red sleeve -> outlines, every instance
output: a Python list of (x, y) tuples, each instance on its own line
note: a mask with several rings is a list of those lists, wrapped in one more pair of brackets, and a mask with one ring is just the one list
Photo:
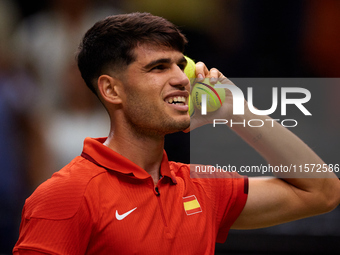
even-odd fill
[(202, 185), (206, 194), (209, 199), (214, 211), (216, 228), (217, 232), (216, 242), (222, 243), (225, 242), (230, 228), (242, 211), (246, 202), (248, 194), (248, 179), (246, 176), (242, 176), (237, 173), (230, 172), (232, 173), (224, 173), (220, 175), (202, 174), (192, 174), (191, 176), (195, 178), (194, 180)]
[(23, 213), (22, 221), (20, 227), (20, 236), (13, 250), (14, 255), (15, 254), (84, 254), (91, 232), (91, 224), (90, 215), (86, 207), (85, 203), (82, 203), (77, 213), (70, 218), (62, 219), (58, 219), (36, 218), (32, 217), (28, 218), (25, 217), (25, 210)]
[(44, 252), (32, 251), (23, 249), (19, 249), (15, 251), (14, 250), (13, 255), (51, 255), (49, 254)]
[(229, 231), (231, 227), (238, 217), (242, 211), (246, 203), (248, 194), (248, 178), (245, 176), (239, 176), (231, 179), (233, 188), (231, 196), (230, 201), (226, 207), (223, 216), (222, 221), (221, 221), (217, 237), (216, 242), (222, 243), (225, 242)]
[(91, 170), (83, 161), (86, 161), (80, 157), (63, 169), (55, 174), (48, 180), (38, 187), (32, 195), (27, 199), (23, 210), (19, 234), (19, 238), (12, 252), (15, 253), (27, 252), (45, 254), (84, 254), (88, 243), (93, 225), (94, 209), (89, 206), (86, 195), (88, 185), (94, 177), (103, 172)]

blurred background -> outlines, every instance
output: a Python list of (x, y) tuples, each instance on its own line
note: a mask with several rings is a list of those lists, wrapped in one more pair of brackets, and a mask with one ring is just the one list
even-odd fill
[[(109, 129), (108, 118), (104, 110), (82, 81), (75, 62), (75, 53), (82, 36), (96, 21), (109, 15), (137, 11), (146, 11), (166, 18), (178, 25), (190, 42), (185, 53), (196, 61), (204, 61), (208, 67), (216, 67), (231, 79), (260, 77), (271, 78), (339, 78), (340, 69), (340, 1), (332, 0), (161, 0), (0, 0), (0, 175), (0, 254), (10, 254), (18, 236), (21, 212), (25, 200), (39, 184), (48, 178), (81, 152), (84, 138), (88, 136), (93, 137), (107, 136)], [(340, 211), (338, 207), (332, 213), (267, 229), (247, 231), (231, 231), (226, 244), (217, 245), (216, 254), (287, 254), (292, 253), (307, 254), (339, 254), (340, 222)], [(340, 87), (338, 83), (321, 89), (322, 83), (316, 87), (310, 88), (317, 97), (310, 106), (322, 119), (313, 118), (314, 127), (308, 126), (311, 131), (298, 129), (292, 131), (302, 135), (304, 140), (311, 143), (314, 149), (325, 158), (326, 163), (339, 163), (340, 119)], [(178, 133), (166, 137), (166, 149), (171, 160), (190, 163), (190, 134)], [(229, 147), (247, 157), (252, 158), (255, 154), (241, 146), (239, 141), (230, 134)]]

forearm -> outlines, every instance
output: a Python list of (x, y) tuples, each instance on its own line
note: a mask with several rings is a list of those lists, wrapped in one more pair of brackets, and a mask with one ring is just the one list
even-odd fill
[[(263, 116), (255, 115), (245, 108), (245, 115), (234, 115), (232, 120), (228, 123), (232, 130), (233, 130), (244, 140), (264, 157), (269, 164), (274, 165), (283, 165), (313, 163), (320, 164), (324, 163), (304, 142), (289, 130), (281, 125), (276, 121), (267, 116)], [(254, 119), (263, 121), (264, 125), (261, 127), (252, 127), (246, 123), (250, 120), (256, 120)], [(237, 124), (230, 125), (233, 123), (239, 123)], [(329, 176), (334, 174), (329, 173)], [(243, 121), (245, 125), (241, 124)]]
[[(285, 128), (275, 121), (268, 121), (269, 117), (254, 115), (246, 107), (245, 115), (239, 116), (233, 116), (233, 123), (239, 123), (245, 121), (245, 123), (252, 119), (260, 119), (266, 124), (261, 127), (251, 127), (248, 125), (233, 125), (231, 128), (261, 155), (265, 158), (268, 163), (273, 166), (287, 166), (291, 171), (275, 173), (276, 176), (284, 180), (295, 187), (303, 191), (312, 192), (322, 200), (326, 197), (330, 200), (334, 199), (334, 204), (339, 204), (340, 196), (340, 182), (334, 173), (327, 170), (325, 162), (310, 148), (300, 139), (289, 130)], [(314, 164), (324, 167), (321, 172), (311, 171), (292, 171), (292, 167), (304, 166), (306, 164), (312, 165)]]

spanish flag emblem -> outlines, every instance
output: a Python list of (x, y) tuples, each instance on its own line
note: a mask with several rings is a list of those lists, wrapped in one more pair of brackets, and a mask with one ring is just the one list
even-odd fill
[(184, 209), (187, 215), (190, 215), (202, 212), (202, 210), (198, 201), (195, 195), (190, 195), (192, 196), (183, 197), (183, 199)]

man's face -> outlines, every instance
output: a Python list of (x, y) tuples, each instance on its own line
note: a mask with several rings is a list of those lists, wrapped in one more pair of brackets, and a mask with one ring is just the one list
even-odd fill
[(182, 53), (168, 48), (143, 44), (135, 49), (136, 61), (129, 65), (123, 75), (124, 90), (123, 101), (122, 105), (127, 122), (138, 133), (144, 135), (163, 135), (183, 130), (190, 126), (190, 118), (188, 112), (188, 98), (190, 90), (190, 83), (183, 71), (186, 65), (186, 61)]

